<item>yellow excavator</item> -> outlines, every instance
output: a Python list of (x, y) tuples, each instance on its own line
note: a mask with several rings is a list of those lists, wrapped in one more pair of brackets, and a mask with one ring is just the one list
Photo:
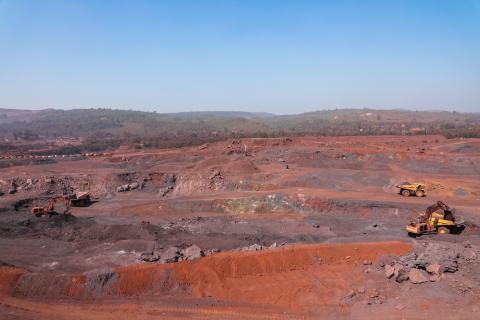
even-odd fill
[(427, 193), (426, 192), (426, 186), (423, 184), (419, 183), (415, 183), (403, 182), (396, 186), (396, 187), (400, 189), (399, 194), (400, 194), (404, 196), (410, 196), (425, 197)]
[(422, 214), (413, 221), (406, 225), (406, 230), (410, 236), (418, 236), (424, 234), (434, 233), (443, 234), (455, 233), (463, 228), (464, 218), (455, 216), (455, 209), (451, 208), (439, 200), (437, 203), (428, 207), (424, 214)]

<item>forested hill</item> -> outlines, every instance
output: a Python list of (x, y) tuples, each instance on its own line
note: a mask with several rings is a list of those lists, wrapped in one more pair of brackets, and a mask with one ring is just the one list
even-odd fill
[(291, 135), (358, 135), (442, 134), (447, 137), (480, 137), (480, 114), (436, 111), (379, 110), (369, 109), (340, 109), (310, 112), (294, 115), (277, 115), (266, 113), (232, 112), (190, 112), (165, 114), (152, 112), (104, 109), (85, 109), (63, 110), (49, 109), (32, 111), (9, 109), (0, 109), (0, 137), (9, 141), (32, 141), (37, 139), (60, 138), (71, 138), (97, 140), (106, 139), (111, 142), (121, 143), (128, 141), (147, 147), (183, 146), (234, 137), (273, 137)]

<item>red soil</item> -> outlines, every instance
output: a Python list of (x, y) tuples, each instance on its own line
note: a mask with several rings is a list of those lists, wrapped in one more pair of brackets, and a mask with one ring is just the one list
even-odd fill
[[(122, 295), (152, 294), (157, 295), (164, 291), (172, 292), (176, 288), (183, 288), (197, 298), (212, 297), (223, 300), (238, 301), (254, 304), (263, 304), (274, 305), (294, 311), (301, 312), (320, 305), (334, 307), (351, 288), (362, 283), (364, 276), (363, 269), (357, 266), (364, 261), (375, 261), (381, 256), (388, 254), (401, 255), (411, 250), (411, 244), (398, 242), (299, 245), (262, 252), (228, 252), (201, 259), (197, 261), (165, 265), (137, 265), (120, 268), (115, 270), (121, 275), (116, 285), (116, 291)], [(167, 271), (171, 276), (166, 277)]]
[(13, 289), (18, 279), (25, 271), (21, 269), (13, 267), (0, 267), (0, 296), (5, 295), (9, 295), (13, 293)]
[[(110, 290), (101, 293), (104, 299), (113, 294), (122, 300), (140, 296), (143, 303), (152, 299), (176, 299), (183, 304), (170, 303), (161, 311), (170, 318), (183, 318), (188, 310), (189, 316), (212, 315), (247, 316), (249, 312), (244, 308), (248, 305), (257, 316), (259, 308), (270, 310), (271, 314), (326, 315), (337, 313), (348, 315), (349, 305), (342, 304), (342, 300), (350, 290), (363, 284), (366, 278), (363, 261), (375, 262), (378, 258), (387, 254), (400, 255), (411, 251), (411, 245), (403, 242), (392, 241), (390, 242), (333, 244), (296, 245), (259, 252), (225, 252), (197, 260), (171, 264), (145, 264), (122, 267), (115, 270), (119, 276)], [(38, 310), (42, 313), (60, 312), (63, 318), (69, 318), (63, 307), (55, 302), (49, 303), (49, 308), (45, 308), (45, 303), (26, 300), (11, 297), (16, 281), (25, 271), (13, 268), (5, 267), (0, 269), (1, 296), (8, 305), (20, 306), (31, 311)], [(85, 277), (80, 275), (71, 277), (71, 283), (64, 294), (73, 298), (85, 298)], [(205, 309), (188, 307), (188, 299), (195, 299), (197, 307), (210, 299), (217, 301), (225, 301), (227, 307)], [(90, 305), (88, 311), (92, 318), (100, 317), (100, 313), (109, 308), (109, 303), (96, 300), (95, 305)], [(122, 302), (119, 309), (114, 314), (121, 315), (121, 309), (128, 313), (131, 308)], [(72, 310), (85, 307), (84, 303), (80, 304), (71, 302)], [(151, 312), (144, 311), (139, 314), (144, 318), (150, 318)]]
[[(410, 286), (385, 279), (383, 270), (363, 264), (363, 260), (374, 261), (384, 254), (403, 254), (411, 249), (409, 243), (380, 241), (396, 239), (410, 241), (403, 229), (407, 222), (437, 200), (445, 201), (472, 224), (460, 235), (446, 236), (447, 241), (479, 243), (480, 187), (478, 180), (480, 139), (447, 140), (439, 136), (382, 137), (298, 137), (290, 139), (242, 139), (240, 144), (222, 140), (201, 149), (197, 147), (142, 151), (122, 150), (109, 157), (94, 157), (73, 162), (60, 159), (55, 163), (39, 165), (22, 165), (2, 168), (2, 179), (37, 179), (38, 189), (23, 189), (14, 194), (0, 197), (2, 236), (0, 243), (0, 261), (34, 271), (20, 286), (23, 269), (0, 268), (0, 319), (107, 319), (198, 318), (276, 318), (286, 312), (294, 317), (367, 319), (372, 318), (427, 318), (445, 311), (431, 307), (427, 313), (415, 306), (424, 302), (433, 307), (441, 298), (453, 308), (472, 307), (464, 302), (465, 292), (458, 300), (457, 285), (447, 288), (448, 281), (424, 284), (411, 291)], [(78, 188), (87, 186), (100, 201), (89, 207), (71, 209), (78, 221), (55, 226), (32, 219), (28, 207), (15, 212), (11, 203), (24, 198), (34, 199), (56, 185), (44, 182), (47, 176), (59, 181), (69, 175)], [(181, 247), (197, 243), (204, 250), (218, 248), (224, 251), (257, 243), (264, 245), (286, 242), (291, 245), (263, 252), (229, 251), (194, 261), (166, 265), (154, 264), (129, 265), (144, 248), (135, 241), (155, 242), (163, 250), (173, 245)], [(428, 185), (428, 197), (401, 197), (395, 185), (401, 181), (424, 182)], [(142, 189), (117, 194), (116, 187), (126, 182), (121, 176), (127, 174), (151, 178)], [(385, 290), (386, 302), (374, 306), (365, 304), (373, 289)], [(164, 197), (159, 192), (166, 175), (175, 175), (174, 188)], [(105, 286), (94, 278), (96, 270), (112, 270), (116, 272)], [(292, 245), (298, 242), (316, 243), (352, 241), (348, 244)], [(361, 287), (366, 291), (349, 300), (344, 297)], [(471, 303), (476, 309), (466, 309), (463, 319), (478, 309), (478, 298)], [(426, 237), (423, 241), (437, 241), (437, 237)], [(97, 226), (86, 223), (93, 218)]]

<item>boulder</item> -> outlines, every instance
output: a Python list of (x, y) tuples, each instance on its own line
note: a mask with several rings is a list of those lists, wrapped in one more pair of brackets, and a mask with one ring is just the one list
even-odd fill
[(401, 263), (410, 268), (414, 267), (416, 264), (417, 255), (413, 252), (412, 253), (404, 256), (400, 257), (400, 259), (399, 259)]
[(426, 271), (431, 274), (435, 274), (438, 275), (443, 273), (443, 266), (437, 263), (435, 263), (428, 266), (427, 265)]
[[(119, 192), (126, 192), (131, 190), (130, 184), (125, 184), (117, 188), (118, 193)], [(120, 188), (120, 191), (119, 190)]]
[(426, 271), (430, 274), (429, 277), (430, 281), (434, 282), (440, 280), (440, 279), (442, 276), (444, 270), (443, 266), (437, 263), (427, 266)]
[(430, 263), (437, 263), (444, 266), (444, 272), (456, 272), (458, 269), (458, 264), (457, 259), (458, 261), (459, 253), (458, 248), (451, 244), (449, 246), (443, 245), (445, 246), (439, 246), (436, 244), (434, 245), (430, 245), (427, 249), (425, 254), (426, 254)]
[(431, 282), (435, 282), (440, 280), (442, 278), (442, 274), (431, 274), (430, 276), (429, 274), (429, 279)]
[(416, 266), (425, 270), (427, 266), (431, 264), (441, 264), (444, 268), (444, 272), (455, 272), (458, 270), (458, 266), (457, 259), (459, 255), (458, 249), (455, 245), (442, 243), (443, 244), (431, 243), (426, 246), (426, 247), (424, 252), (420, 254), (416, 260)]
[(384, 270), (385, 268), (385, 274), (386, 278), (392, 278), (394, 275), (395, 270), (393, 266), (389, 265), (385, 265)]
[(259, 251), (263, 250), (263, 246), (256, 244), (254, 244), (250, 246), (243, 248), (247, 251)]
[(415, 283), (413, 284), (418, 284), (423, 283), (431, 281), (430, 280), (425, 271), (418, 269), (413, 268), (413, 269), (410, 270), (408, 275), (410, 282)]
[(457, 271), (458, 271), (458, 264), (456, 260), (440, 260), (439, 263), (443, 265), (444, 269), (444, 272), (448, 272), (453, 273)]
[(255, 244), (251, 246), (250, 245), (249, 250), (254, 251), (260, 251), (264, 249), (264, 247), (260, 245), (256, 244)]
[(166, 263), (177, 262), (181, 256), (179, 248), (175, 247), (170, 247), (170, 248), (163, 252), (160, 257), (160, 261), (164, 263)]
[(395, 263), (393, 266), (394, 270), (394, 276), (395, 278), (398, 277), (400, 273), (404, 270), (404, 266), (403, 265), (399, 263)]
[(401, 283), (408, 280), (409, 278), (409, 270), (404, 268), (399, 271), (397, 276), (395, 277), (395, 281), (399, 283)]
[(221, 252), (221, 250), (216, 248), (212, 248), (212, 249), (207, 250), (205, 253), (206, 256)]
[(139, 183), (135, 182), (131, 183), (128, 185), (129, 190), (133, 190), (139, 188)]
[(183, 256), (184, 256), (186, 260), (193, 260), (201, 257), (205, 255), (204, 254), (200, 247), (196, 246), (197, 245), (193, 245), (183, 250)]
[(159, 260), (160, 258), (159, 256), (150, 252), (145, 252), (140, 255), (140, 260), (147, 262), (155, 262)]
[(385, 268), (385, 274), (387, 278), (392, 278), (396, 281), (400, 283), (401, 282), (408, 280), (408, 268), (404, 267), (403, 265), (399, 263), (395, 263), (392, 267), (392, 265), (386, 265)]
[(118, 186), (116, 190), (118, 192), (123, 192), (128, 191), (128, 188), (125, 187), (125, 185), (121, 185), (123, 186)]

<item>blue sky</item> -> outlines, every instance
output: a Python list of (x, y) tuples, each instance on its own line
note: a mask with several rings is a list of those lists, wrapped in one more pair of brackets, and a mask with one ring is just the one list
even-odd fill
[(288, 113), (343, 107), (401, 108), (424, 110), (439, 109), (480, 112), (480, 0), (356, 1), (247, 0), (191, 1), (48, 1), (0, 0), (0, 107), (27, 108), (45, 108), (110, 107), (170, 112), (200, 110), (237, 110)]

